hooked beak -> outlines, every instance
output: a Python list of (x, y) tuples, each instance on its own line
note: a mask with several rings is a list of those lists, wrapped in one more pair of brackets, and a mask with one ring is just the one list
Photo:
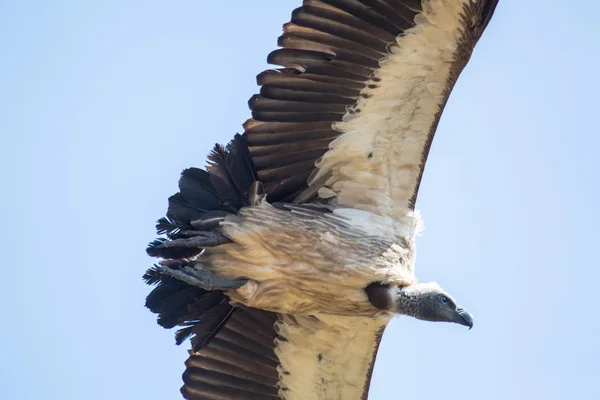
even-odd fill
[(456, 322), (462, 325), (467, 326), (469, 327), (469, 331), (473, 326), (473, 319), (472, 315), (461, 307), (457, 307), (456, 312), (458, 317)]

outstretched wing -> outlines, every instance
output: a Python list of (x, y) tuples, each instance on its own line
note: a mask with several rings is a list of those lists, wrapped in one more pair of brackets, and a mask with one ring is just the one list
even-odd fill
[(261, 91), (248, 101), (253, 115), (244, 125), (251, 154), (267, 193), (287, 201), (306, 202), (318, 197), (332, 200), (341, 205), (370, 211), (385, 216), (400, 217), (414, 207), (425, 164), (440, 116), (452, 89), (495, 9), (498, 0), (305, 0), (302, 7), (296, 9), (278, 42), (281, 48), (269, 54), (268, 62), (284, 66), (281, 70), (268, 70), (257, 76)]
[[(168, 237), (152, 243), (148, 253), (168, 260), (173, 268), (201, 252), (203, 247), (218, 246), (223, 239), (213, 230), (225, 216), (252, 202), (251, 184), (257, 179), (263, 182), (269, 201), (306, 203), (318, 198), (392, 217), (400, 217), (413, 208), (430, 146), (440, 117), (452, 88), (493, 13), (498, 0), (309, 0), (294, 11), (279, 40), (280, 49), (270, 54), (267, 61), (285, 68), (266, 71), (257, 77), (262, 90), (249, 101), (253, 117), (245, 123), (243, 139), (238, 136), (227, 150), (217, 147), (211, 156), (209, 172), (193, 169), (183, 172), (179, 193), (170, 198), (168, 217), (160, 220), (157, 228)], [(192, 335), (193, 350), (187, 364), (182, 391), (187, 399), (220, 399), (331, 398), (366, 398), (373, 362), (386, 321), (363, 318), (323, 316), (313, 317), (282, 316), (253, 309), (233, 307), (223, 293), (206, 291), (160, 275), (156, 269), (148, 271), (146, 281), (159, 284), (147, 299), (148, 307), (159, 315), (159, 323), (166, 328), (181, 327), (176, 337), (179, 343)], [(186, 246), (192, 234), (195, 246)]]
[(199, 352), (191, 352), (183, 375), (184, 385), (181, 390), (185, 398), (191, 400), (209, 399), (240, 400), (258, 399), (262, 400), (289, 399), (366, 399), (377, 351), (383, 332), (388, 320), (357, 317), (325, 316), (296, 316), (280, 315), (242, 307), (231, 318), (229, 322), (209, 344)]

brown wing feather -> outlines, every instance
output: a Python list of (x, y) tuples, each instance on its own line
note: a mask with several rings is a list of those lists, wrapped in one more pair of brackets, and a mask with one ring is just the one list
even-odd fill
[[(353, 107), (383, 59), (388, 56), (390, 46), (396, 45), (396, 38), (415, 25), (414, 18), (422, 9), (420, 0), (304, 0), (303, 6), (293, 11), (291, 21), (284, 25), (284, 30), (278, 41), (280, 48), (268, 55), (268, 62), (286, 67), (280, 70), (268, 70), (258, 75), (257, 82), (261, 87), (260, 94), (249, 100), (253, 118), (245, 123), (245, 133), (252, 157), (257, 161), (257, 169), (267, 191), (267, 195), (283, 193), (289, 197), (292, 193), (300, 193), (308, 187), (305, 179), (293, 179), (299, 176), (308, 177), (314, 169), (314, 164), (328, 148), (324, 144), (340, 135), (331, 126), (341, 121), (346, 112), (361, 112)], [(464, 34), (472, 36), (468, 42), (471, 47), (484, 30), (497, 4), (497, 0), (480, 1), (471, 11), (480, 24)], [(413, 207), (432, 139), (437, 125), (435, 121), (423, 148), (421, 171), (416, 179), (413, 196), (408, 206)], [(297, 147), (280, 145), (291, 142), (298, 143)], [(311, 198), (303, 193), (302, 202)], [(281, 170), (283, 164), (291, 166)]]
[(276, 314), (264, 311), (239, 306), (226, 325), (205, 348), (195, 353), (190, 350), (190, 356), (186, 362), (186, 369), (183, 375), (184, 385), (181, 390), (184, 398), (192, 400), (209, 399), (279, 399), (277, 386), (278, 378), (277, 368), (278, 361), (274, 353), (276, 335), (273, 326), (276, 320)]
[[(245, 123), (245, 133), (257, 170), (269, 197), (274, 194), (288, 196), (300, 192), (307, 187), (306, 179), (314, 169), (314, 163), (328, 148), (328, 143), (339, 134), (332, 127), (333, 123), (341, 120), (346, 111), (356, 100), (381, 59), (387, 55), (387, 47), (395, 41), (395, 37), (414, 24), (409, 22), (417, 12), (413, 5), (406, 8), (401, 1), (374, 1), (362, 3), (354, 0), (328, 0), (324, 1), (306, 0), (302, 6), (294, 11), (290, 22), (284, 25), (284, 31), (278, 42), (282, 49), (276, 50), (268, 56), (268, 62), (286, 67), (280, 70), (268, 70), (258, 75), (257, 82), (261, 87), (260, 96), (254, 96), (249, 102), (253, 118)], [(294, 146), (283, 146), (290, 143)]]

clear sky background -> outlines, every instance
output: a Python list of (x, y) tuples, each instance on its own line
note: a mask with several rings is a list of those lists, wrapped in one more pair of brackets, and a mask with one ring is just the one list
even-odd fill
[[(274, 49), (283, 24), (301, 0), (254, 1), (60, 0), (54, 1), (0, 0), (0, 200), (4, 225), (0, 237), (3, 258), (0, 285), (0, 398), (4, 400), (39, 399), (53, 400), (178, 399), (187, 348), (174, 346), (173, 333), (160, 328), (143, 304), (149, 290), (140, 277), (153, 261), (145, 255), (146, 244), (154, 238), (154, 223), (166, 210), (168, 196), (175, 192), (180, 171), (189, 166), (203, 166), (213, 142), (226, 143), (249, 115), (246, 102), (257, 89), (254, 76), (266, 68), (266, 54)], [(593, 1), (503, 1), (449, 100), (430, 154), (418, 202), (427, 226), (418, 243), (417, 273), (421, 281), (437, 280), (475, 315), (475, 329), (397, 318), (390, 324), (380, 349), (371, 389), (372, 399), (600, 399), (599, 259), (600, 135), (598, 129), (600, 78), (600, 3)]]

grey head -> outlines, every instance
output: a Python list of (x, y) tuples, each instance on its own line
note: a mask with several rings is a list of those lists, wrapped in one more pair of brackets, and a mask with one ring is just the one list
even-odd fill
[(392, 313), (411, 316), (421, 320), (437, 322), (448, 322), (455, 323), (472, 328), (473, 324), (473, 316), (457, 304), (453, 297), (443, 290), (437, 283), (432, 282), (430, 283), (423, 283), (406, 286), (392, 286), (377, 284), (372, 284), (367, 287), (366, 291), (370, 301), (375, 307), (386, 310)]

